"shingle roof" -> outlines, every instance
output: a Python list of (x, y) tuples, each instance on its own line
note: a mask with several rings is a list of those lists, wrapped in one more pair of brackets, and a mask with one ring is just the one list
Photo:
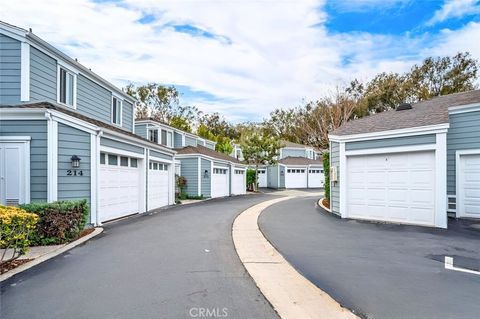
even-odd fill
[(58, 111), (70, 116), (74, 117), (97, 126), (111, 130), (134, 138), (144, 143), (148, 143), (153, 147), (174, 153), (174, 150), (163, 147), (160, 145), (142, 137), (131, 132), (116, 126), (108, 124), (104, 122), (90, 118), (77, 112), (60, 105), (54, 104), (50, 102), (36, 102), (38, 103), (33, 103), (14, 105), (0, 105), (0, 108), (14, 108), (37, 109), (48, 109)]
[(297, 148), (313, 148), (310, 146), (292, 142), (286, 140), (282, 140), (281, 143), (282, 144), (286, 147)]
[(280, 164), (289, 165), (322, 165), (323, 167), (323, 162), (319, 160), (307, 159), (309, 158), (301, 157), (287, 157), (280, 160), (279, 161)]
[(458, 93), (437, 97), (430, 100), (423, 101), (413, 104), (411, 110), (398, 111), (392, 110), (372, 115), (348, 122), (330, 133), (332, 135), (349, 135), (409, 128), (449, 123), (448, 108), (452, 106), (457, 106), (475, 103), (480, 103), (480, 90), (474, 90), (472, 91)]
[(186, 155), (193, 154), (200, 154), (204, 155), (221, 160), (227, 161), (238, 164), (243, 164), (242, 162), (233, 157), (226, 154), (222, 153), (216, 151), (201, 145), (197, 145), (199, 146), (187, 146), (183, 148), (177, 149), (176, 150), (178, 155), (182, 155), (182, 154)]

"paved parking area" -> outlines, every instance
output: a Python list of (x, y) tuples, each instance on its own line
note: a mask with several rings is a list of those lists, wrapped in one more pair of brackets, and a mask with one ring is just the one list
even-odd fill
[(473, 222), (449, 220), (449, 230), (409, 226), (373, 223), (340, 219), (323, 211), (314, 205), (318, 198), (306, 197), (293, 199), (267, 208), (260, 217), (259, 222), (261, 229), (266, 236), (291, 264), (307, 278), (342, 304), (364, 318), (410, 318), (456, 318), (480, 318), (480, 276), (444, 269), (444, 256), (452, 256), (456, 266), (472, 268), (480, 267), (480, 229)]

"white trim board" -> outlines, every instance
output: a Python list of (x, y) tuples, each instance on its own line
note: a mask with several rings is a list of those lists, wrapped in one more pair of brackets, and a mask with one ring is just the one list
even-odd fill
[(448, 112), (449, 110), (449, 114), (454, 114), (467, 113), (471, 112), (480, 111), (480, 103), (472, 103), (474, 104), (461, 105), (459, 106), (449, 107)]
[(462, 188), (460, 187), (461, 183), (461, 155), (476, 155), (480, 154), (480, 149), (469, 149), (467, 150), (457, 150), (455, 154), (456, 165), (455, 169), (456, 181), (455, 189), (456, 187), (456, 217), (467, 217), (464, 211), (464, 207), (462, 202), (463, 192)]
[(345, 151), (345, 155), (348, 156), (378, 154), (392, 153), (411, 152), (420, 151), (435, 150), (437, 146), (436, 144), (422, 144), (424, 145), (404, 146), (395, 147), (375, 148), (370, 148), (359, 150), (355, 150)]
[(391, 138), (412, 136), (433, 134), (440, 133), (446, 133), (449, 127), (449, 123), (442, 124), (410, 128), (367, 133), (348, 135), (328, 135), (329, 140), (335, 142), (350, 142), (371, 140), (386, 139)]
[(22, 41), (21, 44), (21, 99), (19, 99), (23, 102), (28, 102), (30, 99), (30, 45), (26, 42)]
[(141, 154), (129, 151), (119, 149), (111, 147), (100, 145), (100, 152), (104, 152), (115, 155), (122, 155), (131, 157), (139, 159), (145, 159), (145, 154)]

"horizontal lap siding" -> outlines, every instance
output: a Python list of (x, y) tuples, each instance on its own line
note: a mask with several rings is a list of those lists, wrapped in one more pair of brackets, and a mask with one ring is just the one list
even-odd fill
[(459, 150), (480, 149), (480, 111), (474, 112), (455, 114), (449, 114), (450, 123), (450, 127), (447, 134), (447, 194), (456, 195), (456, 151)]
[(436, 134), (430, 134), (428, 135), (424, 135), (403, 137), (391, 138), (386, 139), (372, 140), (353, 142), (346, 143), (345, 148), (346, 151), (369, 149), (405, 146), (409, 146), (431, 144), (436, 144)]
[(80, 74), (77, 77), (77, 111), (82, 114), (87, 116), (107, 123), (111, 123), (111, 113), (112, 93), (108, 90), (99, 85)]
[(31, 46), (30, 49), (30, 101), (40, 101), (57, 102), (57, 61), (44, 53)]
[(30, 177), (31, 201), (47, 201), (47, 124), (46, 120), (15, 120), (11, 121), (0, 121), (0, 136), (31, 136), (30, 147)]
[(197, 146), (197, 143), (195, 138), (193, 138), (186, 136), (185, 139), (185, 143), (186, 145), (184, 146)]
[(126, 130), (132, 132), (133, 118), (133, 104), (129, 102), (124, 100), (123, 102), (122, 117), (123, 115), (122, 122), (122, 127)]
[(229, 168), (229, 165), (224, 163), (216, 162), (214, 162), (214, 166), (218, 167)]
[(18, 41), (4, 35), (0, 34), (0, 104), (16, 104), (20, 103), (21, 91), (21, 43)]
[(136, 124), (135, 127), (135, 134), (136, 134), (144, 138), (148, 139), (147, 132), (147, 125), (145, 124)]
[(151, 149), (150, 154), (150, 155), (155, 157), (164, 159), (168, 160), (172, 160), (174, 158), (170, 155), (164, 154), (159, 152), (153, 151)]
[[(211, 173), (212, 175), (211, 168), (211, 161), (205, 159), (201, 159), (201, 189), (202, 195), (206, 197), (210, 197), (211, 195)], [(208, 171), (207, 175), (209, 176), (205, 177), (205, 171)]]
[(106, 138), (101, 138), (100, 144), (103, 146), (114, 148), (125, 151), (128, 151), (140, 154), (144, 154), (144, 148), (137, 146), (125, 143), (124, 143)]
[[(91, 180), (91, 171), (90, 134), (72, 127), (59, 123), (58, 126), (58, 200), (64, 200), (87, 199), (90, 204)], [(72, 170), (71, 163), (71, 159), (72, 155), (76, 155), (81, 158), (79, 171), (83, 172), (83, 176), (68, 176), (66, 171)]]
[(181, 175), (186, 178), (187, 182), (187, 186), (185, 192), (190, 196), (195, 196), (199, 195), (198, 192), (198, 158), (189, 158), (180, 160), (181, 164)]
[(282, 149), (282, 158), (291, 157), (305, 157), (306, 153), (305, 154), (305, 150), (299, 149), (298, 150), (294, 149)]
[(267, 187), (272, 188), (278, 188), (278, 166), (271, 166), (267, 167)]
[[(334, 183), (333, 181), (331, 184), (331, 191), (330, 200), (333, 213), (334, 212), (338, 214), (340, 214), (340, 205), (339, 186), (339, 182)], [(341, 173), (339, 169), (339, 163), (340, 165), (339, 156), (339, 143), (337, 142), (331, 142), (330, 165), (332, 167), (337, 167), (338, 180)]]
[(206, 147), (211, 149), (214, 150), (215, 150), (215, 143), (211, 142), (206, 141), (208, 142), (206, 142)]
[(175, 148), (179, 148), (183, 147), (182, 140), (182, 135), (176, 132), (174, 132), (174, 146)]

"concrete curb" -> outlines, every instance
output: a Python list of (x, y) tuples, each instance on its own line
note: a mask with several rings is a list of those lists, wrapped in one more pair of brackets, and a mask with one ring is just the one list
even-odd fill
[(331, 209), (326, 207), (327, 206), (324, 206), (322, 202), (324, 201), (322, 200), (326, 198), (320, 198), (318, 202), (318, 205), (323, 209), (330, 213), (332, 213)]
[(31, 261), (21, 265), (18, 267), (11, 270), (4, 274), (0, 275), (0, 282), (4, 281), (15, 275), (33, 267), (41, 263), (57, 256), (77, 246), (82, 244), (87, 241), (103, 232), (103, 228), (97, 227), (93, 232), (87, 235), (82, 237), (75, 241), (65, 245), (55, 250), (38, 257)]
[(295, 270), (269, 242), (263, 235), (258, 226), (258, 217), (263, 210), (272, 205), (295, 197), (289, 196), (266, 201), (250, 208), (238, 215), (233, 224), (232, 231), (233, 240), (237, 253), (245, 267), (266, 299), (270, 302), (281, 318), (286, 319), (308, 318), (329, 319), (359, 318), (340, 305), (326, 293), (321, 290)]

